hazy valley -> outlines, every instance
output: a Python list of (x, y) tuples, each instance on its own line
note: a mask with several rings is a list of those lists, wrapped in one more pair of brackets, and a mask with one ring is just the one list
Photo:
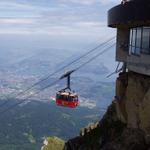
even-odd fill
[[(50, 136), (57, 136), (65, 140), (66, 140), (75, 136), (78, 135), (80, 129), (90, 123), (98, 121), (103, 115), (107, 106), (111, 103), (112, 98), (114, 94), (114, 84), (113, 80), (107, 80), (106, 76), (110, 73), (109, 69), (103, 64), (95, 61), (79, 71), (72, 76), (72, 89), (79, 93), (80, 99), (80, 106), (76, 109), (69, 109), (65, 108), (57, 107), (54, 100), (56, 91), (61, 89), (65, 87), (65, 80), (61, 81), (52, 87), (31, 98), (24, 104), (20, 105), (1, 116), (2, 120), (3, 120), (1, 124), (0, 139), (2, 145), (0, 150), (5, 150), (11, 148), (15, 150), (23, 149), (28, 150), (28, 149), (37, 150), (40, 148), (45, 137)], [(34, 53), (29, 57), (25, 55), (17, 53), (10, 59), (9, 55), (5, 53), (1, 56), (3, 60), (0, 67), (0, 82), (1, 104), (3, 104), (9, 97), (10, 101), (0, 109), (2, 111), (8, 108), (12, 105), (24, 99), (30, 95), (48, 85), (52, 82), (58, 79), (64, 72), (75, 68), (83, 62), (79, 62), (78, 62), (65, 70), (63, 70), (24, 94), (16, 98), (15, 99), (15, 94), (23, 91), (29, 87), (40, 79), (44, 77), (58, 69), (64, 66), (79, 56), (79, 54), (75, 56), (71, 52), (59, 53), (64, 51), (62, 50), (46, 50)], [(85, 60), (82, 60), (84, 63), (87, 59), (86, 57)]]

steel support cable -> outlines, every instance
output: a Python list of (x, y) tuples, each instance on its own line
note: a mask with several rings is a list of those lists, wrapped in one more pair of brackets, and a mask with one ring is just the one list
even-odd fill
[(106, 48), (102, 51), (98, 53), (98, 54), (94, 56), (84, 63), (75, 69), (75, 71), (79, 70), (80, 69), (86, 65), (87, 64), (91, 62), (92, 61), (93, 61), (98, 57), (111, 49), (109, 48), (113, 48), (111, 47), (115, 46), (116, 43), (113, 43), (112, 45)]
[[(39, 91), (38, 91), (35, 93), (34, 93), (26, 98), (27, 99), (22, 100), (19, 102), (15, 104), (0, 112), (0, 116), (5, 113), (11, 110), (12, 109), (13, 109), (19, 105), (23, 103), (33, 96), (34, 95), (38, 94), (48, 88), (54, 85), (59, 81), (62, 79), (59, 79), (49, 85), (45, 87)], [(109, 48), (113, 48), (111, 47), (115, 46), (115, 43), (113, 44), (107, 48), (106, 48), (102, 51), (87, 61), (83, 64), (76, 68), (75, 71), (79, 70), (80, 69), (87, 64), (94, 60), (98, 57), (103, 54), (109, 50), (111, 49)]]
[[(82, 55), (78, 58), (74, 60), (66, 65), (60, 68), (49, 75), (48, 76), (41, 79), (37, 82), (35, 83), (25, 90), (15, 95), (14, 98), (16, 98), (21, 95), (25, 94), (27, 91), (31, 90), (31, 89), (39, 84), (44, 81), (48, 79), (52, 76), (68, 67), (69, 66), (77, 62), (83, 58), (87, 56), (91, 53), (96, 51), (97, 49), (106, 44), (110, 42), (115, 39), (115, 35), (114, 37), (112, 37), (106, 41), (100, 44), (94, 48), (89, 50), (89, 51)], [(11, 99), (7, 99), (5, 102), (0, 105), (0, 108), (7, 104), (10, 100)], [(9, 95), (8, 97), (10, 97)]]
[(110, 41), (109, 43), (106, 44), (108, 45), (104, 45), (104, 46), (99, 48), (98, 50), (93, 53), (92, 52), (89, 56), (88, 54), (88, 57), (83, 58), (82, 60), (76, 63), (76, 65), (74, 65), (74, 69), (75, 67), (76, 66), (80, 66), (80, 64), (82, 64), (87, 60), (88, 60), (94, 56), (95, 56), (96, 53), (96, 55), (99, 54), (101, 51), (102, 53), (102, 50), (108, 47), (108, 46), (113, 44), (117, 42), (113, 40), (114, 41)]
[(19, 105), (25, 102), (30, 98), (35, 95), (38, 94), (48, 88), (51, 87), (57, 83), (60, 79), (59, 79), (55, 81), (49, 85), (48, 85), (40, 90), (41, 91), (38, 91), (32, 94), (26, 98), (22, 100), (20, 100), (20, 102), (14, 104), (5, 109), (6, 110), (0, 111), (0, 116), (8, 111), (13, 109)]
[(104, 46), (104, 50), (103, 50), (99, 52), (95, 54), (97, 55), (95, 55), (90, 58), (89, 59), (88, 61), (84, 62), (82, 62), (82, 64), (78, 66), (78, 67), (69, 71), (62, 75), (59, 79), (61, 80), (65, 78), (66, 78), (73, 73), (78, 70), (85, 65), (89, 63), (99, 56), (106, 52), (107, 51), (116, 44), (114, 43), (111, 44), (105, 48)]

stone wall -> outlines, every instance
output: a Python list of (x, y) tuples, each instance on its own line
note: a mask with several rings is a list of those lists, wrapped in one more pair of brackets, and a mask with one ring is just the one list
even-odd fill
[(130, 72), (128, 73), (121, 73), (118, 78), (116, 82), (116, 95), (115, 100), (117, 111), (118, 118), (123, 122), (126, 123), (128, 128), (140, 129), (144, 131), (147, 137), (148, 136), (150, 135), (150, 77), (143, 75), (138, 74), (136, 73)]

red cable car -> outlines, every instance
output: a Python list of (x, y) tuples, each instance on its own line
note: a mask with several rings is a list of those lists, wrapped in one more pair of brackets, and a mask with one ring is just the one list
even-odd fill
[(57, 91), (56, 98), (56, 103), (58, 106), (62, 106), (66, 107), (75, 108), (79, 105), (78, 96), (76, 93), (69, 92), (63, 91), (59, 91), (58, 93)]
[[(75, 108), (79, 105), (79, 101), (78, 96), (77, 94), (71, 91), (70, 84), (70, 77), (71, 73), (75, 72), (73, 71), (75, 70), (71, 71), (68, 72), (59, 79), (67, 78), (67, 87), (64, 89), (56, 93), (56, 103), (58, 106), (62, 106), (71, 108)], [(65, 91), (68, 89), (70, 91)]]

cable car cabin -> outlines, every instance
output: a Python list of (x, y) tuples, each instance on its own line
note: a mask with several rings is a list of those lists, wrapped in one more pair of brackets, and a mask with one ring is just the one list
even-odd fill
[(61, 91), (57, 93), (56, 96), (56, 103), (58, 106), (62, 106), (72, 108), (76, 108), (79, 104), (78, 95), (75, 93), (67, 92), (65, 91)]

